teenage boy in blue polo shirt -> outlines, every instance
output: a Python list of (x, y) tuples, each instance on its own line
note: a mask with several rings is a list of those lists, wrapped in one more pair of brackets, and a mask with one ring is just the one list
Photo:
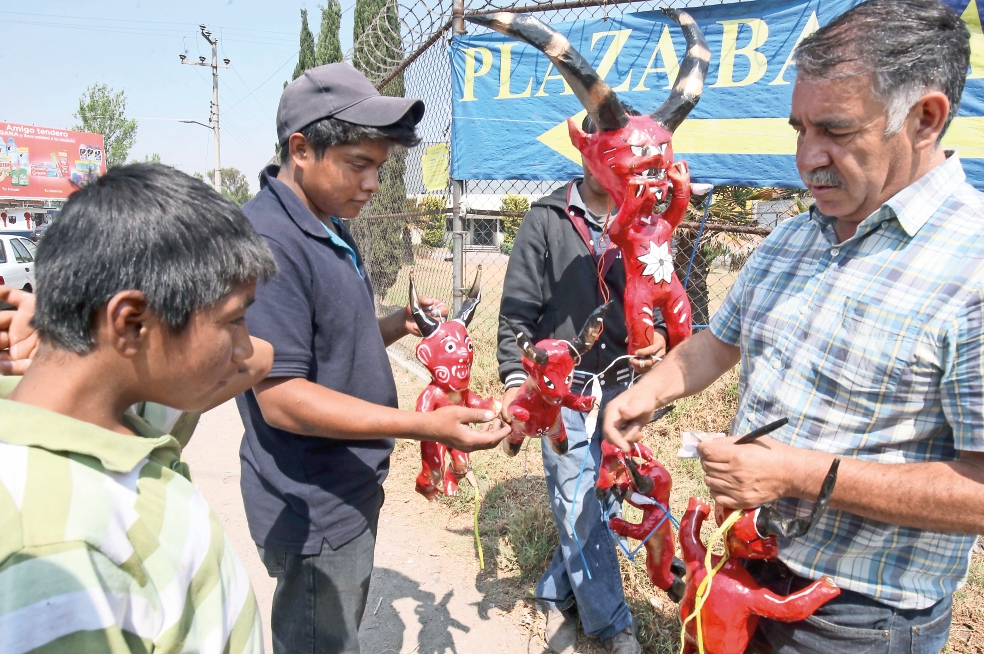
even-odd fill
[(355, 242), (339, 219), (355, 217), (378, 189), (378, 172), (394, 143), (408, 148), (419, 141), (414, 131), (425, 110), (420, 100), (381, 96), (362, 74), (343, 62), (311, 69), (284, 89), (277, 116), (282, 165), (269, 167), (262, 173), (260, 193), (242, 208), (274, 252), (280, 271), (257, 290), (256, 301), (246, 315), (249, 331), (274, 345), (274, 363), (269, 377), (237, 399), (246, 430), (241, 450), (242, 488), (250, 530), (270, 575), (278, 579), (271, 612), (275, 652), (359, 653), (358, 633), (372, 573), (376, 526), (395, 437), (434, 440), (465, 451), (493, 448), (509, 431), (476, 432), (468, 424), (492, 421), (494, 413), (451, 406), (431, 413), (398, 411), (396, 390), (385, 346), (416, 330), (408, 309), (377, 319), (371, 285)]

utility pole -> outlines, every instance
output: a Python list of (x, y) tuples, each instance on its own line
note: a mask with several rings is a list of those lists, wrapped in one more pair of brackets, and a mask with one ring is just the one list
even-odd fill
[[(198, 62), (188, 61), (184, 54), (180, 54), (179, 58), (182, 64), (202, 66), (206, 66), (212, 68), (213, 86), (209, 122), (213, 131), (215, 167), (214, 170), (214, 184), (216, 191), (221, 192), (220, 128), (219, 123), (218, 74), (218, 68), (229, 68), (230, 60), (227, 58), (222, 60), (224, 65), (219, 65), (217, 52), (218, 38), (213, 38), (211, 33), (204, 24), (200, 24), (201, 35), (212, 46), (212, 54), (211, 63), (207, 63), (205, 56), (200, 56)], [(195, 121), (179, 121), (198, 124), (208, 127), (202, 123)]]

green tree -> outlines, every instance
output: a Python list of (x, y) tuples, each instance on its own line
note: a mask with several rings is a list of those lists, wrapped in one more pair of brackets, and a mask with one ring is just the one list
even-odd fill
[(299, 55), (297, 64), (294, 70), (292, 79), (296, 79), (302, 75), (306, 70), (315, 66), (315, 41), (308, 24), (308, 17), (306, 9), (301, 9), (301, 27), (299, 39), (300, 43)]
[[(250, 200), (253, 196), (250, 192), (248, 180), (244, 174), (236, 168), (232, 167), (223, 167), (221, 170), (221, 181), (222, 187), (221, 194), (241, 205)], [(205, 181), (211, 185), (214, 178), (214, 169), (208, 171), (203, 177), (199, 172), (194, 175)]]
[[(353, 65), (375, 83), (388, 75), (391, 70), (397, 66), (404, 56), (402, 45), (398, 0), (356, 0), (354, 11), (354, 40)], [(402, 97), (405, 91), (403, 74), (400, 74), (379, 92), (386, 95)]]
[(147, 155), (145, 155), (143, 161), (136, 159), (132, 159), (127, 163), (162, 163), (160, 153), (154, 153)]
[[(380, 189), (369, 206), (366, 217), (356, 228), (362, 250), (370, 252), (367, 258), (370, 278), (377, 294), (383, 297), (393, 284), (405, 259), (405, 243), (406, 221), (401, 219), (373, 219), (372, 216), (406, 212), (407, 197), (404, 181), (406, 166), (406, 149), (394, 146), (386, 163), (381, 167), (379, 177)], [(356, 0), (354, 20), (354, 48), (353, 65), (371, 80), (380, 80), (403, 58), (397, 0)], [(383, 95), (403, 97), (405, 88), (402, 73), (380, 90)]]
[(107, 167), (111, 167), (124, 164), (135, 141), (137, 126), (137, 120), (126, 118), (126, 91), (115, 93), (106, 84), (90, 86), (80, 98), (77, 112), (72, 115), (78, 122), (72, 130), (102, 134), (104, 138), (105, 156)]
[(314, 66), (319, 66), (343, 61), (343, 54), (340, 43), (341, 7), (339, 0), (329, 0), (326, 6), (319, 6), (321, 13), (321, 23), (314, 58)]
[(524, 215), (516, 216), (509, 216), (505, 215), (501, 216), (504, 235), (503, 243), (507, 243), (511, 246), (514, 242), (515, 237), (522, 222), (524, 216), (530, 209), (529, 201), (524, 197), (519, 195), (509, 194), (503, 198), (499, 211), (513, 213), (520, 213)]
[(435, 212), (416, 219), (416, 223), (423, 233), (421, 241), (424, 245), (435, 248), (446, 246), (447, 220), (450, 215), (443, 211), (446, 206), (446, 200), (444, 196), (436, 195), (426, 195), (409, 210), (414, 211), (430, 211)]

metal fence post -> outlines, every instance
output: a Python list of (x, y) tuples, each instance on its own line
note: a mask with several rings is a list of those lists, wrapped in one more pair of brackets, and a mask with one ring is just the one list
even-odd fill
[(452, 27), (454, 34), (459, 35), (466, 33), (464, 18), (465, 3), (464, 0), (454, 0), (452, 11)]
[(463, 180), (452, 180), (453, 215), (452, 230), (453, 299), (454, 314), (457, 314), (461, 307), (464, 289), (464, 248), (466, 232), (464, 228), (464, 213), (461, 202), (464, 195), (465, 184)]

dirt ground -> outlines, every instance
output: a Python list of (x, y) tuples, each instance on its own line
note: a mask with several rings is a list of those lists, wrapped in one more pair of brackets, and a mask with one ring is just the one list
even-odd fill
[[(543, 651), (530, 645), (530, 635), (496, 607), (496, 594), (480, 592), (475, 586), (480, 570), (473, 554), (473, 536), (469, 530), (448, 530), (448, 515), (413, 492), (412, 470), (401, 470), (386, 483), (387, 498), (381, 514), (374, 572), (360, 638), (365, 654), (473, 654), (511, 654)], [(272, 651), (270, 631), (270, 611), (275, 582), (266, 573), (248, 531), (239, 483), (240, 471), (238, 452), (243, 430), (235, 402), (229, 402), (205, 414), (185, 454), (197, 484), (226, 529), (247, 570), (259, 603), (268, 653)]]

